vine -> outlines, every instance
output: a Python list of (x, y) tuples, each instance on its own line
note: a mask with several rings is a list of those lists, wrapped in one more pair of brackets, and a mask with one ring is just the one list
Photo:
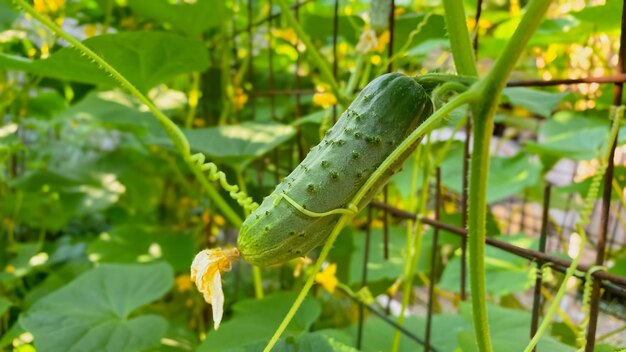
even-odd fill
[[(402, 326), (404, 322), (406, 308), (408, 307), (413, 281), (420, 257), (423, 237), (423, 223), (417, 219), (409, 227), (410, 231), (407, 240), (407, 261), (405, 264), (404, 271), (402, 301), (400, 313), (398, 319), (398, 325)], [(428, 184), (432, 169), (430, 158), (430, 135), (427, 135), (426, 145), (420, 145), (422, 161), (422, 181), (419, 202), (417, 206), (416, 214), (421, 214), (425, 212), (427, 205), (429, 190)], [(398, 350), (401, 336), (399, 329), (394, 333), (394, 338), (391, 351), (395, 352)]]
[(216, 164), (209, 162), (205, 162), (205, 156), (199, 153), (189, 156), (190, 160), (203, 171), (208, 171), (208, 179), (214, 182), (218, 181), (223, 189), (229, 192), (230, 197), (238, 202), (238, 204), (244, 208), (247, 212), (252, 212), (258, 208), (258, 204), (242, 190), (241, 191), (237, 185), (232, 185), (228, 183), (225, 173), (219, 170)]
[[(564, 276), (561, 284), (542, 322), (537, 331), (524, 351), (529, 352), (533, 350), (541, 337), (547, 330), (553, 316), (559, 307), (560, 302), (565, 294), (567, 289), (567, 283), (574, 274), (582, 255), (582, 253), (587, 241), (587, 235), (584, 226), (588, 224), (593, 208), (595, 201), (598, 196), (602, 180), (604, 176), (612, 148), (608, 147), (601, 159), (599, 168), (597, 172), (593, 177), (583, 204), (579, 222), (576, 225), (576, 229), (580, 237), (580, 241), (577, 253), (573, 259)], [(611, 112), (611, 116), (613, 123), (608, 141), (614, 141), (619, 131), (624, 112), (624, 106), (612, 107)]]
[(581, 348), (581, 352), (586, 345), (587, 341), (586, 336), (586, 332), (590, 318), (590, 307), (592, 298), (593, 280), (592, 276), (595, 272), (600, 271), (605, 271), (609, 269), (604, 266), (592, 266), (587, 272), (585, 276), (585, 282), (583, 290), (582, 301), (582, 305), (581, 309), (585, 316), (581, 322), (578, 327), (577, 336), (577, 343)]
[(236, 226), (240, 226), (243, 222), (241, 218), (226, 202), (217, 191), (214, 186), (207, 182), (201, 168), (197, 162), (199, 157), (190, 155), (190, 146), (186, 137), (177, 125), (161, 112), (147, 96), (142, 93), (129, 81), (104, 59), (75, 38), (70, 35), (44, 15), (39, 13), (30, 5), (23, 0), (13, 0), (17, 5), (40, 22), (51, 31), (67, 41), (83, 55), (118, 82), (120, 86), (129, 92), (149, 109), (161, 125), (172, 142), (175, 148), (192, 170), (206, 190), (210, 198), (231, 222)]
[[(105, 60), (82, 43), (70, 35), (44, 15), (39, 13), (30, 5), (23, 0), (14, 0), (15, 4), (36, 19), (51, 31), (67, 41), (83, 55), (116, 80), (121, 86), (129, 92), (149, 109), (161, 125), (177, 150), (196, 178), (206, 191), (209, 197), (226, 218), (236, 227), (241, 227), (243, 220), (229, 205), (216, 189), (210, 181), (220, 180), (222, 186), (227, 185), (231, 196), (247, 209), (252, 209), (255, 203), (245, 194), (227, 183), (225, 179), (225, 174), (218, 172), (216, 164), (210, 163), (203, 163), (205, 156), (191, 155), (189, 142), (179, 127), (160, 111), (149, 98), (142, 93), (129, 81)], [(263, 296), (260, 270), (253, 266), (255, 292), (258, 299)], [(204, 171), (209, 171), (210, 180), (205, 176)]]

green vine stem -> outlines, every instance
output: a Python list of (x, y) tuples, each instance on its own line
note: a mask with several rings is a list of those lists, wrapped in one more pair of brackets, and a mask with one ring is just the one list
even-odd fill
[(192, 156), (190, 152), (190, 147), (188, 141), (178, 126), (174, 123), (157, 108), (152, 101), (142, 93), (129, 81), (105, 60), (82, 43), (64, 31), (45, 16), (39, 13), (30, 5), (24, 0), (13, 0), (17, 5), (40, 22), (51, 31), (67, 41), (113, 78), (125, 89), (129, 92), (142, 103), (147, 106), (164, 129), (176, 149), (190, 168), (195, 176), (205, 189), (209, 197), (221, 211), (226, 218), (236, 227), (240, 227), (243, 221), (239, 215), (233, 210), (207, 178), (203, 171)]
[[(595, 202), (598, 196), (601, 185), (609, 160), (611, 153), (610, 144), (601, 157), (599, 169), (592, 179), (590, 186), (584, 201), (582, 210), (579, 217), (580, 219), (576, 225), (576, 229), (580, 237), (580, 241), (578, 250), (570, 265), (566, 271), (561, 284), (542, 322), (537, 331), (524, 351), (527, 352), (532, 351), (539, 341), (541, 337), (547, 330), (550, 325), (552, 318), (559, 307), (560, 302), (565, 294), (567, 289), (567, 283), (574, 274), (580, 260), (587, 241), (587, 237), (584, 225), (588, 224)], [(624, 106), (611, 108), (611, 116), (613, 123), (608, 141), (614, 141), (618, 134), (624, 113)], [(599, 267), (592, 267), (589, 271), (596, 270)]]
[[(421, 221), (417, 220), (409, 223), (410, 229), (408, 241), (408, 253), (404, 269), (403, 287), (401, 307), (398, 319), (398, 325), (402, 326), (405, 318), (405, 312), (408, 306), (411, 295), (411, 290), (413, 286), (413, 279), (415, 275), (420, 258), (423, 239), (423, 229), (424, 225)], [(430, 133), (425, 144), (420, 145), (421, 152), (420, 157), (422, 176), (422, 182), (420, 192), (419, 202), (415, 210), (416, 214), (424, 214), (427, 206), (429, 191), (428, 184), (432, 169), (430, 158), (431, 149), (430, 140)], [(397, 352), (400, 344), (401, 335), (400, 331), (396, 329), (391, 350), (393, 352)]]
[(327, 62), (316, 48), (308, 35), (304, 30), (295, 17), (285, 0), (276, 0), (281, 9), (281, 15), (285, 17), (290, 27), (295, 31), (299, 38), (304, 44), (313, 64), (319, 69), (323, 78), (330, 86), (333, 93), (340, 104), (344, 106), (348, 106), (349, 102), (340, 90), (339, 86)]
[(468, 29), (466, 25), (466, 17), (464, 9), (464, 4), (462, 0), (443, 0), (445, 20), (453, 55), (453, 58), (458, 74), (472, 76), (479, 76), (476, 68), (474, 52), (470, 38)]
[(486, 77), (470, 89), (480, 96), (481, 103), (474, 105), (472, 110), (473, 116), (473, 148), (471, 156), (469, 175), (469, 202), (468, 219), (470, 283), (472, 304), (472, 313), (476, 343), (480, 352), (492, 352), (492, 347), (490, 338), (486, 302), (486, 278), (484, 258), (485, 252), (487, 204), (486, 200), (487, 188), (487, 180), (486, 173), (489, 168), (490, 144), (494, 126), (494, 117), (502, 91), (506, 84), (506, 80), (529, 40), (541, 21), (550, 4), (550, 0), (531, 0), (520, 23), (490, 72)]
[[(475, 93), (468, 91), (457, 96), (432, 115), (409, 135), (383, 162), (360, 189), (352, 200), (350, 204), (358, 204), (369, 192), (373, 190), (379, 180), (392, 166), (401, 156), (414, 147), (421, 137), (431, 130), (445, 117), (455, 109), (472, 101), (476, 98)], [(316, 262), (313, 267), (312, 271), (291, 307), (265, 348), (263, 352), (269, 352), (275, 345), (295, 315), (308, 293), (314, 282), (315, 275), (320, 269), (341, 230), (355, 214), (344, 214), (339, 219), (325, 243)]]

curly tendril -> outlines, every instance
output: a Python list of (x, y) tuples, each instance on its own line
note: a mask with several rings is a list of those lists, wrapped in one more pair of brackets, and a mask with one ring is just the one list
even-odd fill
[(540, 274), (541, 281), (542, 283), (546, 281), (546, 279), (550, 278), (552, 277), (552, 273), (551, 266), (552, 268), (552, 263), (545, 263), (539, 268), (541, 269), (537, 269), (539, 276)]
[(586, 332), (590, 318), (590, 308), (592, 296), (593, 284), (593, 280), (592, 276), (595, 272), (600, 271), (606, 271), (608, 267), (602, 266), (592, 266), (587, 272), (585, 276), (585, 282), (583, 292), (582, 301), (582, 305), (581, 310), (585, 315), (583, 319), (580, 323), (578, 327), (577, 335), (576, 342), (577, 340), (577, 345), (582, 347), (580, 351), (582, 351), (587, 342), (586, 336)]
[(232, 185), (228, 183), (225, 173), (219, 170), (216, 164), (209, 162), (205, 162), (205, 156), (200, 153), (189, 156), (189, 159), (203, 171), (208, 171), (208, 179), (213, 182), (218, 181), (223, 189), (229, 192), (230, 197), (246, 210), (250, 212), (254, 211), (259, 207), (258, 203), (254, 202), (252, 198), (248, 196), (245, 192), (241, 191), (237, 185)]
[[(535, 347), (543, 333), (547, 330), (552, 317), (556, 311), (559, 303), (565, 294), (567, 286), (567, 282), (574, 274), (581, 257), (584, 248), (587, 241), (587, 235), (584, 226), (589, 223), (589, 219), (600, 190), (601, 183), (604, 177), (611, 154), (611, 142), (616, 141), (623, 117), (625, 108), (624, 106), (613, 106), (610, 111), (610, 117), (613, 121), (609, 138), (609, 144), (599, 160), (600, 165), (596, 173), (593, 177), (587, 193), (585, 197), (582, 209), (580, 213), (580, 219), (576, 224), (576, 229), (580, 238), (580, 242), (578, 250), (566, 272), (558, 291), (534, 337), (524, 351), (529, 352)], [(583, 297), (583, 307), (589, 307), (589, 297)], [(580, 330), (578, 334), (581, 341), (580, 334)], [(587, 323), (584, 320), (585, 328)], [(591, 281), (589, 277), (587, 281)]]

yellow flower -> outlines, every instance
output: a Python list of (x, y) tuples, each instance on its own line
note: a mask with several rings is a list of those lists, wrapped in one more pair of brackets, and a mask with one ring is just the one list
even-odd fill
[(241, 110), (244, 106), (248, 100), (248, 95), (246, 94), (245, 93), (243, 89), (239, 87), (237, 87), (234, 94), (233, 98), (233, 102), (237, 110)]
[(183, 292), (190, 290), (192, 286), (186, 275), (180, 275), (175, 278), (175, 286), (177, 287), (178, 291)]
[(216, 225), (221, 227), (224, 226), (225, 222), (225, 220), (222, 216), (218, 215), (215, 215), (214, 217), (214, 221)]
[(381, 33), (376, 42), (376, 51), (381, 52), (385, 52), (387, 49), (387, 45), (389, 44), (390, 38), (390, 32), (388, 31), (384, 31), (386, 32)]
[(217, 249), (206, 249), (197, 254), (192, 263), (191, 268), (191, 280), (195, 282), (197, 288), (203, 295), (206, 302), (212, 305), (214, 325), (215, 330), (217, 330), (221, 321), (223, 314), (224, 295), (222, 289), (221, 273), (230, 271), (232, 267), (232, 263), (239, 257), (239, 252), (237, 248), (227, 250)]
[(35, 0), (34, 3), (34, 7), (37, 12), (44, 13), (55, 13), (61, 9), (64, 5), (65, 1), (63, 0)]
[(85, 34), (88, 38), (93, 36), (97, 34), (97, 26), (93, 24), (87, 24), (85, 27), (84, 32)]
[(331, 263), (324, 270), (316, 274), (315, 281), (323, 286), (328, 292), (333, 293), (338, 284), (338, 280), (335, 275), (336, 273), (337, 267), (335, 263)]
[(296, 45), (298, 41), (298, 37), (294, 30), (290, 28), (288, 28), (283, 30), (279, 29), (273, 29), (272, 34), (276, 37), (283, 39), (293, 45)]
[(316, 105), (324, 107), (322, 108), (327, 108), (337, 103), (337, 99), (336, 98), (332, 93), (328, 92), (319, 92), (314, 94), (313, 99), (313, 103)]

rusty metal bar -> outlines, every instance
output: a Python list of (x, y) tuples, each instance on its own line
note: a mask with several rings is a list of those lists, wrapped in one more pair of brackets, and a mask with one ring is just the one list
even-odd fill
[[(390, 0), (390, 4), (389, 25), (389, 36), (388, 53), (388, 57), (390, 60), (393, 56), (393, 45), (394, 41), (395, 23), (395, 0)], [(393, 62), (389, 61), (387, 68), (387, 72), (391, 72), (393, 69)]]
[[(614, 158), (617, 141), (619, 136), (617, 134), (615, 139), (611, 141), (609, 148), (611, 148), (607, 168), (604, 177), (600, 225), (598, 231), (595, 264), (599, 266), (603, 265), (605, 258), (606, 237), (609, 222), (611, 201), (612, 185), (614, 170)], [(593, 280), (589, 316), (589, 321), (586, 339), (587, 343), (585, 347), (585, 352), (593, 352), (595, 346), (595, 342), (599, 309), (599, 303), (601, 296), (599, 280)], [(619, 73), (626, 72), (626, 0), (624, 0), (623, 5), (621, 23), (621, 29), (619, 55), (616, 70)], [(622, 105), (623, 82), (615, 82), (613, 94), (613, 105), (617, 106)]]
[[(298, 48), (300, 42), (298, 38), (295, 44), (295, 48), (297, 55), (295, 66), (295, 70), (294, 89), (291, 91), (295, 91), (295, 100), (296, 104), (295, 109), (295, 117), (296, 121), (300, 119), (302, 111), (301, 100), (300, 85), (300, 81), (299, 70), (300, 66), (301, 54)], [(297, 124), (296, 129), (296, 137), (298, 153), (298, 160), (301, 161), (304, 159), (305, 155), (302, 131), (302, 126), (299, 124)], [(295, 4), (294, 13), (296, 20), (299, 21), (300, 15), (300, 0), (296, 0)]]
[[(537, 331), (541, 307), (542, 270), (543, 261), (537, 259), (536, 270), (536, 277), (534, 289), (533, 303), (532, 312), (530, 334), (530, 339), (532, 339)], [(551, 195), (551, 187), (549, 183), (544, 187), (543, 204), (543, 209), (541, 223), (541, 228), (539, 246), (538, 251), (545, 254), (549, 222), (549, 214)], [(536, 351), (536, 347), (534, 347), (532, 352)]]
[[(338, 69), (338, 64), (337, 45), (339, 26), (339, 13), (338, 15), (339, 7), (339, 0), (335, 0), (334, 3), (333, 26), (332, 51), (333, 61), (332, 68), (333, 78), (337, 81)], [(333, 104), (332, 109), (333, 119), (333, 123), (337, 122), (337, 104)], [(336, 98), (339, 99), (339, 97)]]
[(483, 0), (478, 0), (477, 2), (475, 20), (474, 32), (475, 32), (474, 38), (472, 43), (473, 45), (474, 54), (476, 55), (478, 51), (479, 29), (479, 23), (482, 12), (482, 6)]
[(295, 89), (280, 89), (270, 90), (256, 91), (250, 92), (250, 95), (255, 97), (274, 96), (292, 96), (312, 95), (318, 92), (314, 89), (303, 89), (297, 88)]
[[(248, 0), (247, 6), (248, 12), (248, 25), (247, 29), (248, 37), (248, 55), (250, 55), (248, 71), (248, 79), (251, 85), (254, 86), (254, 56), (253, 51), (254, 47), (252, 19), (253, 5), (253, 0)], [(256, 111), (256, 97), (253, 95), (251, 95), (250, 100), (252, 115), (252, 119), (254, 119)]]
[[(281, 16), (281, 11), (275, 13), (271, 13), (267, 16), (255, 22), (254, 23), (250, 17), (249, 24), (247, 28), (238, 30), (233, 33), (233, 38), (245, 32), (249, 31), (249, 28), (253, 27), (257, 27), (262, 25), (265, 23)], [(316, 1), (314, 0), (305, 0), (301, 2), (297, 1), (296, 4), (291, 6), (291, 10), (296, 10), (303, 6), (307, 4)]]
[(594, 83), (603, 84), (607, 84), (611, 83), (615, 84), (622, 83), (626, 82), (626, 74), (617, 74), (612, 76), (598, 77), (592, 77), (573, 79), (562, 79), (540, 80), (511, 81), (507, 83), (507, 87), (541, 87), (561, 85), (589, 84)]
[[(565, 79), (543, 80), (511, 81), (507, 83), (507, 87), (540, 87), (560, 85), (589, 84), (593, 83), (604, 84), (609, 84), (622, 83), (626, 82), (626, 74), (621, 74), (617, 75), (604, 77), (592, 77), (577, 79)], [(316, 93), (316, 89), (302, 89), (298, 90), (284, 90), (260, 91), (250, 92), (250, 95), (255, 96), (284, 95), (311, 95)]]
[[(385, 314), (372, 306), (368, 304), (363, 304), (359, 299), (355, 297), (349, 292), (345, 291), (345, 289), (339, 286), (338, 289), (344, 292), (348, 298), (359, 304), (362, 304), (366, 308), (372, 313), (377, 316), (395, 329), (398, 330), (407, 337), (414, 341), (423, 346), (424, 342), (421, 338), (411, 332), (390, 318)], [(429, 348), (431, 352), (437, 352), (439, 351), (432, 346)]]
[[(274, 88), (274, 83), (273, 50), (273, 37), (272, 33), (273, 27), (273, 17), (271, 16), (272, 12), (273, 4), (273, 0), (268, 0), (269, 9), (270, 13), (270, 19), (267, 21), (268, 39), (268, 88), (272, 92)], [(274, 120), (276, 119), (275, 110), (275, 95), (269, 95), (270, 103), (271, 119)]]
[[(552, 263), (555, 270), (563, 272), (567, 269), (571, 262), (567, 260), (556, 257), (534, 250), (519, 247), (492, 237), (487, 237), (485, 244), (498, 248), (515, 255), (531, 260), (540, 260), (546, 263)], [(467, 232), (465, 229), (438, 221), (426, 217), (422, 217), (418, 219), (424, 223), (456, 235), (467, 237)], [(371, 201), (371, 206), (381, 209), (387, 207), (390, 214), (400, 218), (411, 219), (416, 219), (416, 214), (387, 205), (377, 201)], [(603, 271), (596, 271), (591, 275), (595, 278), (608, 281), (624, 288), (626, 293), (626, 277), (619, 276)], [(577, 266), (577, 270), (585, 273), (589, 270), (588, 266), (581, 264)], [(580, 278), (584, 278), (584, 274), (576, 276)]]

